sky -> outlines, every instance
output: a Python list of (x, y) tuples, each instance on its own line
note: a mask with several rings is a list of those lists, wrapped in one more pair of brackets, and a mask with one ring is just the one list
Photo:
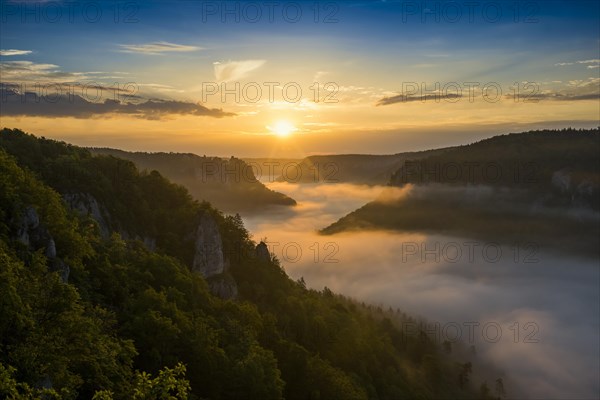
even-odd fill
[(129, 150), (190, 152), (208, 155), (250, 157), (302, 157), (314, 154), (347, 153), (387, 154), (461, 144), (498, 134), (544, 128), (597, 127), (600, 113), (600, 5), (594, 1), (368, 1), (319, 2), (263, 1), (253, 2), (181, 0), (159, 1), (0, 1), (0, 125), (86, 146), (114, 147)]

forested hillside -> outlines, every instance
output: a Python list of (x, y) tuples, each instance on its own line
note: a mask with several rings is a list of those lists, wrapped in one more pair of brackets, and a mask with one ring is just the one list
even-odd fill
[(372, 185), (386, 185), (390, 180), (391, 175), (400, 168), (406, 160), (425, 157), (430, 155), (439, 154), (448, 149), (437, 149), (420, 152), (410, 152), (387, 155), (347, 154), (317, 155), (307, 157), (299, 163), (284, 164), (280, 175), (276, 180), (294, 183), (348, 183)]
[[(413, 336), (399, 329), (402, 322), (417, 322), (397, 311), (384, 312), (336, 295), (326, 288), (321, 291), (307, 289), (303, 281), (290, 281), (279, 261), (270, 256), (265, 245), (253, 242), (239, 216), (226, 216), (207, 203), (196, 202), (184, 188), (169, 182), (157, 172), (139, 172), (131, 162), (109, 156), (94, 157), (86, 150), (60, 142), (35, 137), (17, 130), (3, 129), (0, 133), (0, 398), (123, 399), (361, 399), (492, 398), (492, 383), (477, 379), (478, 365), (474, 356), (447, 352), (419, 329)], [(214, 221), (224, 262), (223, 270), (212, 276), (196, 268), (198, 260), (205, 261), (208, 249), (201, 247), (211, 226), (202, 221)], [(215, 278), (236, 287), (225, 296), (216, 296)]]
[(227, 212), (238, 212), (263, 210), (271, 205), (292, 206), (296, 204), (294, 200), (287, 196), (269, 189), (257, 179), (251, 165), (240, 159), (232, 157), (228, 160), (216, 157), (201, 157), (194, 154), (129, 152), (115, 149), (101, 148), (90, 148), (91, 154), (108, 155), (131, 161), (141, 170), (156, 170), (171, 181), (184, 186), (195, 199), (210, 202), (220, 209)]
[(451, 235), (498, 241), (507, 244), (533, 244), (543, 250), (566, 252), (589, 257), (599, 257), (597, 238), (600, 234), (600, 163), (598, 156), (600, 149), (600, 130), (576, 130), (566, 129), (558, 131), (538, 131), (498, 136), (475, 143), (450, 149), (442, 153), (419, 159), (406, 160), (402, 166), (392, 177), (387, 191), (377, 200), (369, 203), (323, 229), (322, 233), (331, 234), (349, 230), (384, 229)]
[(584, 205), (600, 211), (600, 160), (598, 156), (600, 149), (600, 129), (586, 130), (564, 129), (523, 132), (497, 136), (467, 145), (455, 147), (443, 152), (425, 157), (413, 157), (404, 162), (402, 166), (391, 178), (390, 185), (420, 184), (437, 183), (451, 185), (484, 185), (500, 187), (525, 189), (536, 194), (546, 194), (552, 197), (545, 200), (554, 205), (567, 206), (575, 202), (579, 205)]

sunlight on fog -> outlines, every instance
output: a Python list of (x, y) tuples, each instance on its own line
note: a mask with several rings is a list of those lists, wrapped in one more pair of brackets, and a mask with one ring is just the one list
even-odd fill
[[(599, 323), (599, 274), (596, 262), (552, 255), (541, 249), (533, 254), (508, 246), (501, 246), (499, 256), (497, 246), (468, 239), (411, 233), (371, 232), (344, 233), (330, 236), (319, 235), (317, 231), (366, 203), (379, 197), (382, 192), (397, 198), (405, 194), (401, 189), (391, 191), (384, 187), (357, 186), (348, 184), (327, 185), (321, 184), (298, 185), (285, 183), (270, 183), (269, 188), (285, 193), (298, 201), (298, 206), (291, 209), (276, 209), (244, 219), (255, 240), (266, 237), (271, 251), (281, 260), (288, 274), (294, 279), (304, 278), (308, 286), (320, 290), (325, 286), (356, 299), (399, 308), (410, 314), (426, 316), (429, 321), (445, 324), (456, 323), (462, 327), (462, 340), (468, 341), (466, 323), (475, 322), (475, 345), (479, 354), (506, 373), (508, 378), (527, 396), (538, 398), (579, 396), (588, 398), (598, 391), (599, 349), (597, 334)], [(481, 329), (486, 323), (501, 326), (501, 335), (496, 343), (483, 340)]]

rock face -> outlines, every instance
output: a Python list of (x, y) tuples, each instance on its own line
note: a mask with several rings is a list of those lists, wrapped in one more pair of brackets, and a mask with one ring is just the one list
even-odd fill
[(22, 216), (18, 222), (17, 235), (17, 240), (28, 246), (32, 245), (31, 240), (36, 238), (30, 238), (30, 233), (35, 235), (39, 235), (39, 226), (40, 224), (39, 217), (36, 211), (31, 205), (25, 208)]
[(123, 240), (137, 240), (141, 241), (146, 248), (152, 252), (156, 251), (156, 239), (151, 237), (145, 236), (141, 236), (138, 234), (132, 234), (122, 229), (117, 231), (121, 236)]
[(271, 258), (270, 253), (267, 246), (264, 242), (261, 241), (256, 247), (256, 257), (261, 261), (266, 262), (270, 262)]
[(225, 269), (225, 263), (223, 253), (223, 248), (221, 236), (216, 221), (208, 213), (204, 213), (200, 219), (199, 225), (196, 231), (195, 246), (195, 251), (192, 270), (198, 272), (206, 278), (223, 273)]
[(111, 230), (108, 221), (108, 213), (104, 208), (100, 206), (96, 199), (92, 195), (85, 193), (69, 193), (63, 195), (63, 199), (70, 208), (78, 212), (82, 215), (90, 215), (98, 224), (100, 229), (100, 233), (103, 238), (106, 239), (110, 236)]
[(566, 192), (570, 190), (571, 184), (571, 179), (570, 175), (568, 171), (564, 170), (555, 171), (552, 176), (552, 184), (562, 192)]
[(48, 260), (48, 266), (50, 270), (58, 272), (63, 282), (67, 282), (69, 277), (70, 269), (62, 260), (57, 257), (57, 251), (55, 242), (45, 226), (41, 224), (40, 219), (35, 208), (31, 206), (26, 206), (16, 224), (17, 228), (16, 239), (30, 249), (35, 251), (41, 248), (45, 248), (45, 255)]
[(213, 279), (209, 279), (208, 283), (210, 291), (215, 295), (223, 299), (234, 299), (238, 297), (238, 290), (236, 282), (227, 274), (220, 276)]

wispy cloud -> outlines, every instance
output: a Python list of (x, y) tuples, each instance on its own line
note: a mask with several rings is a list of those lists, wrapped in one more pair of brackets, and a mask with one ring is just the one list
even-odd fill
[(588, 60), (581, 60), (573, 62), (564, 62), (556, 63), (553, 65), (558, 66), (568, 66), (578, 64), (597, 64), (595, 65), (591, 65), (586, 68), (592, 69), (593, 68), (597, 68), (600, 63), (600, 59), (590, 59)]
[(12, 81), (24, 81), (45, 79), (43, 80), (53, 81), (57, 79), (67, 79), (72, 78), (74, 79), (78, 76), (74, 73), (62, 72), (57, 65), (52, 64), (36, 63), (29, 61), (8, 61), (0, 63), (0, 71), (3, 82)]
[(234, 81), (242, 78), (252, 71), (256, 70), (265, 64), (266, 60), (244, 60), (240, 61), (230, 61), (225, 63), (219, 62), (214, 62), (214, 71), (216, 80), (220, 82)]
[[(558, 90), (546, 90), (539, 92), (541, 93), (529, 94), (523, 97), (528, 101), (573, 101), (596, 100), (600, 100), (600, 78), (590, 78), (587, 80), (577, 80), (569, 81), (565, 88)], [(508, 94), (504, 96), (507, 99), (513, 99), (514, 94)]]
[(9, 49), (5, 50), (0, 50), (0, 56), (10, 56), (25, 55), (30, 54), (33, 52), (30, 50), (22, 50), (12, 49)]
[(430, 94), (419, 96), (401, 94), (394, 96), (389, 97), (385, 97), (377, 101), (376, 106), (391, 105), (391, 104), (421, 101), (424, 102), (434, 102), (442, 100), (454, 99), (458, 99), (463, 96), (459, 94), (448, 93), (450, 94), (439, 94)]
[(34, 116), (52, 118), (66, 117), (81, 118), (90, 118), (102, 116), (109, 117), (117, 115), (122, 115), (151, 120), (162, 120), (178, 115), (206, 116), (219, 118), (236, 115), (219, 109), (209, 108), (197, 103), (170, 100), (152, 99), (140, 102), (123, 102), (113, 99), (106, 99), (102, 102), (92, 102), (79, 95), (70, 95), (58, 94), (41, 96), (33, 92), (22, 93), (10, 86), (2, 84), (0, 88), (0, 94), (2, 106), (2, 116)]
[(161, 55), (165, 53), (182, 52), (190, 52), (195, 51), (203, 49), (196, 46), (183, 45), (162, 41), (144, 44), (123, 44), (119, 45), (122, 52), (143, 54), (150, 55)]
[[(111, 117), (118, 115), (125, 115), (138, 118), (159, 120), (181, 115), (224, 117), (236, 115), (216, 108), (208, 108), (198, 103), (161, 98), (161, 92), (182, 92), (168, 85), (156, 83), (125, 83), (115, 87), (113, 79), (107, 84), (103, 84), (107, 74), (119, 78), (127, 73), (94, 71), (86, 72), (74, 72), (64, 71), (58, 66), (54, 64), (36, 63), (28, 61), (7, 61), (0, 63), (0, 99), (2, 116), (36, 116), (54, 118), (60, 117), (91, 118), (100, 116)], [(139, 93), (138, 89), (143, 89), (143, 93)], [(88, 94), (94, 98), (87, 98)]]
[(600, 63), (600, 59), (589, 59), (591, 60), (587, 60), (577, 61), (578, 64), (598, 64)]

